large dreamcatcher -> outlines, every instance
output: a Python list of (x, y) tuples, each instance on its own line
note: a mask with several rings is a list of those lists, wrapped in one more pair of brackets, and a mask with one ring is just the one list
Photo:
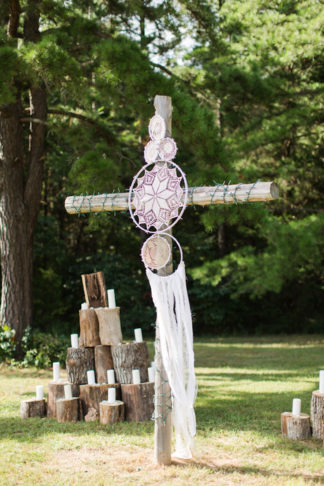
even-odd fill
[[(166, 127), (162, 116), (156, 115), (150, 120), (149, 127), (150, 140), (145, 147), (144, 154), (145, 164), (135, 176), (129, 191), (129, 208), (132, 219), (137, 227), (151, 236), (142, 245), (141, 255), (151, 287), (153, 300), (157, 311), (157, 321), (160, 331), (161, 355), (172, 393), (172, 422), (174, 427), (176, 440), (175, 456), (185, 458), (192, 457), (193, 440), (196, 430), (195, 416), (193, 407), (196, 395), (196, 384), (194, 370), (193, 340), (191, 311), (187, 292), (185, 268), (181, 246), (175, 237), (167, 233), (181, 218), (186, 207), (188, 194), (188, 186), (184, 172), (173, 160), (177, 152), (175, 140), (166, 136)], [(153, 272), (166, 266), (170, 260), (172, 240), (177, 246), (180, 253), (180, 264), (172, 275), (163, 276)]]

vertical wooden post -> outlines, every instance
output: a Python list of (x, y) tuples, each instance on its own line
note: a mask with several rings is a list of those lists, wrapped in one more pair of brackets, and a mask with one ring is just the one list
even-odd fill
[[(162, 360), (161, 354), (159, 328), (157, 323), (156, 329), (155, 348), (155, 364), (156, 368), (155, 379), (155, 440), (154, 455), (156, 463), (160, 465), (167, 465), (171, 464), (171, 437), (172, 433), (171, 416), (171, 392)], [(166, 126), (166, 136), (171, 136), (172, 116), (172, 102), (171, 97), (156, 95), (154, 99), (154, 105), (156, 110), (156, 114), (160, 115), (165, 120)], [(172, 265), (172, 253), (170, 260), (167, 266), (157, 272), (161, 275), (167, 275), (171, 274), (173, 270)], [(172, 240), (170, 244), (172, 249)]]

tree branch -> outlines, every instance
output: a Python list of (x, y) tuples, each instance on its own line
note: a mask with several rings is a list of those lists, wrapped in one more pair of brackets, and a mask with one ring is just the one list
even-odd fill
[(29, 117), (25, 117), (27, 118), (20, 118), (20, 121), (23, 123), (36, 123), (45, 125), (49, 124), (47, 122), (41, 119)]

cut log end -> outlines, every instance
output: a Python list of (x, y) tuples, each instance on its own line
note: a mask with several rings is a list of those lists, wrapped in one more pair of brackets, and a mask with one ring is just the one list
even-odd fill
[(294, 415), (290, 412), (285, 412), (281, 414), (281, 425), (282, 435), (287, 437), (292, 440), (303, 440), (311, 438), (310, 415), (302, 413), (298, 416)]

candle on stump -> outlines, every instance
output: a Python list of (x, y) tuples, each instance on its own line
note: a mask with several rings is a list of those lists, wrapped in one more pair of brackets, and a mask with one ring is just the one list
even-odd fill
[(324, 394), (324, 370), (320, 370), (319, 379), (319, 392)]
[(149, 367), (148, 370), (148, 381), (150, 382), (154, 382), (155, 378), (155, 372), (154, 367)]
[(95, 383), (95, 371), (93, 370), (89, 370), (88, 369), (87, 374), (88, 385), (94, 385)]
[(42, 400), (44, 397), (43, 390), (43, 386), (41, 385), (37, 385), (36, 388), (36, 399), (38, 400)]
[(111, 370), (107, 370), (107, 376), (108, 384), (115, 384), (115, 376), (114, 369), (109, 369)]
[(295, 398), (294, 398), (292, 404), (292, 414), (296, 416), (299, 416), (301, 411), (301, 399)]
[(72, 389), (71, 384), (67, 384), (65, 385), (64, 386), (64, 391), (65, 399), (72, 399)]
[(81, 304), (81, 310), (87, 310), (89, 308), (87, 303), (85, 302)]
[(109, 289), (107, 290), (108, 302), (108, 307), (111, 308), (116, 308), (115, 293), (114, 289)]
[(141, 328), (136, 328), (138, 329), (134, 329), (135, 339), (136, 342), (143, 342), (143, 339), (142, 332)]
[(114, 388), (109, 388), (108, 391), (108, 403), (114, 403), (116, 400), (116, 389)]
[(132, 372), (132, 378), (133, 384), (140, 384), (140, 371), (137, 369), (133, 369)]
[(53, 381), (55, 382), (59, 381), (60, 377), (60, 363), (58, 362), (53, 362)]
[(77, 348), (79, 347), (78, 340), (78, 334), (71, 334), (71, 347), (73, 348)]

